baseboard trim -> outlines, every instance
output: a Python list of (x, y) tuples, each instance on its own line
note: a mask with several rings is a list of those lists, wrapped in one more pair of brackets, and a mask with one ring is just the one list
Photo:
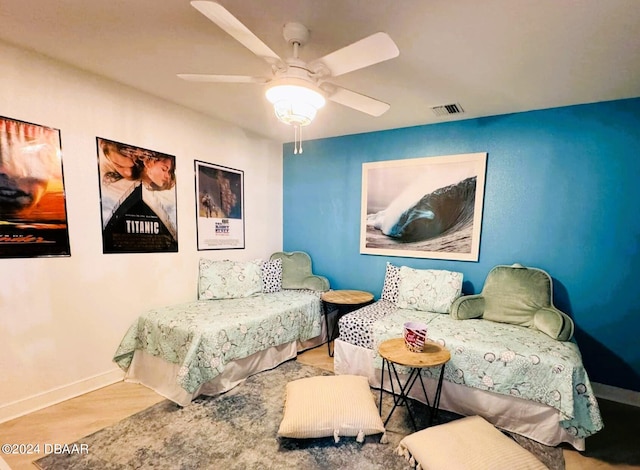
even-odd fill
[(87, 393), (123, 380), (124, 374), (121, 369), (112, 369), (112, 370), (66, 385), (13, 402), (0, 406), (0, 424), (8, 421)]
[(640, 392), (624, 389), (618, 387), (592, 382), (592, 386), (596, 397), (612, 401), (637, 407), (640, 407)]

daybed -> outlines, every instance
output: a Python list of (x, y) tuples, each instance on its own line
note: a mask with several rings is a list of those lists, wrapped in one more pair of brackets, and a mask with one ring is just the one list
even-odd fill
[[(446, 365), (440, 407), (466, 416), (479, 415), (498, 427), (524, 436), (550, 446), (565, 442), (584, 451), (584, 439), (600, 430), (603, 426), (598, 406), (577, 345), (572, 339), (573, 321), (552, 305), (552, 279), (542, 270), (519, 266), (497, 266), (489, 273), (481, 294), (461, 296), (462, 274), (435, 270), (417, 270), (388, 263), (381, 299), (374, 303), (342, 317), (339, 321), (340, 336), (335, 342), (334, 369), (336, 374), (354, 374), (367, 376), (372, 387), (380, 388), (381, 359), (377, 352), (378, 345), (387, 339), (402, 336), (404, 322), (412, 321), (427, 323), (427, 338), (447, 347), (451, 353), (451, 359)], [(435, 389), (435, 371), (423, 369), (428, 396), (433, 398)], [(426, 401), (417, 382), (410, 394), (415, 400)]]
[(329, 288), (328, 279), (312, 274), (310, 257), (304, 252), (280, 253), (273, 254), (268, 262), (254, 261), (248, 262), (200, 260), (198, 290), (199, 300), (151, 310), (142, 315), (131, 325), (114, 356), (114, 361), (126, 372), (125, 380), (142, 384), (180, 405), (185, 406), (200, 394), (214, 395), (231, 389), (251, 375), (274, 367), (296, 356), (298, 352), (326, 342), (320, 294)]

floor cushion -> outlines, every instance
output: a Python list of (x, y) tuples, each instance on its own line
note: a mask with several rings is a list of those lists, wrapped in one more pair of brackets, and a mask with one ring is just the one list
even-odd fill
[(353, 375), (339, 375), (337, 376), (316, 376), (292, 381), (287, 384), (283, 418), (278, 431), (278, 436), (290, 438), (315, 438), (333, 436), (337, 443), (341, 436), (355, 436), (358, 442), (363, 442), (366, 435), (384, 433), (385, 429), (366, 377)]
[(480, 416), (471, 416), (426, 429), (409, 435), (402, 439), (397, 449), (398, 455), (404, 455), (417, 470), (517, 470), (543, 470), (548, 468), (528, 451), (523, 448)]

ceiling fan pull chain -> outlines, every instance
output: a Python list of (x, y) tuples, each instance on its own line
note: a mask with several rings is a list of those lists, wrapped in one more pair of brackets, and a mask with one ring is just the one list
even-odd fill
[(303, 153), (302, 146), (302, 127), (298, 125), (294, 125), (294, 152), (293, 150), (294, 155)]
[(299, 136), (298, 153), (301, 154), (303, 153), (302, 146), (302, 126), (298, 126), (299, 128)]

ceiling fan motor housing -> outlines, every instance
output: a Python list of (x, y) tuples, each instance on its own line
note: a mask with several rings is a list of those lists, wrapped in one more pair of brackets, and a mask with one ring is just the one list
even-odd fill
[(293, 22), (289, 22), (284, 25), (283, 30), (283, 35), (285, 40), (291, 45), (297, 44), (301, 46), (305, 45), (308, 41), (309, 37), (309, 30), (303, 25), (299, 23)]

